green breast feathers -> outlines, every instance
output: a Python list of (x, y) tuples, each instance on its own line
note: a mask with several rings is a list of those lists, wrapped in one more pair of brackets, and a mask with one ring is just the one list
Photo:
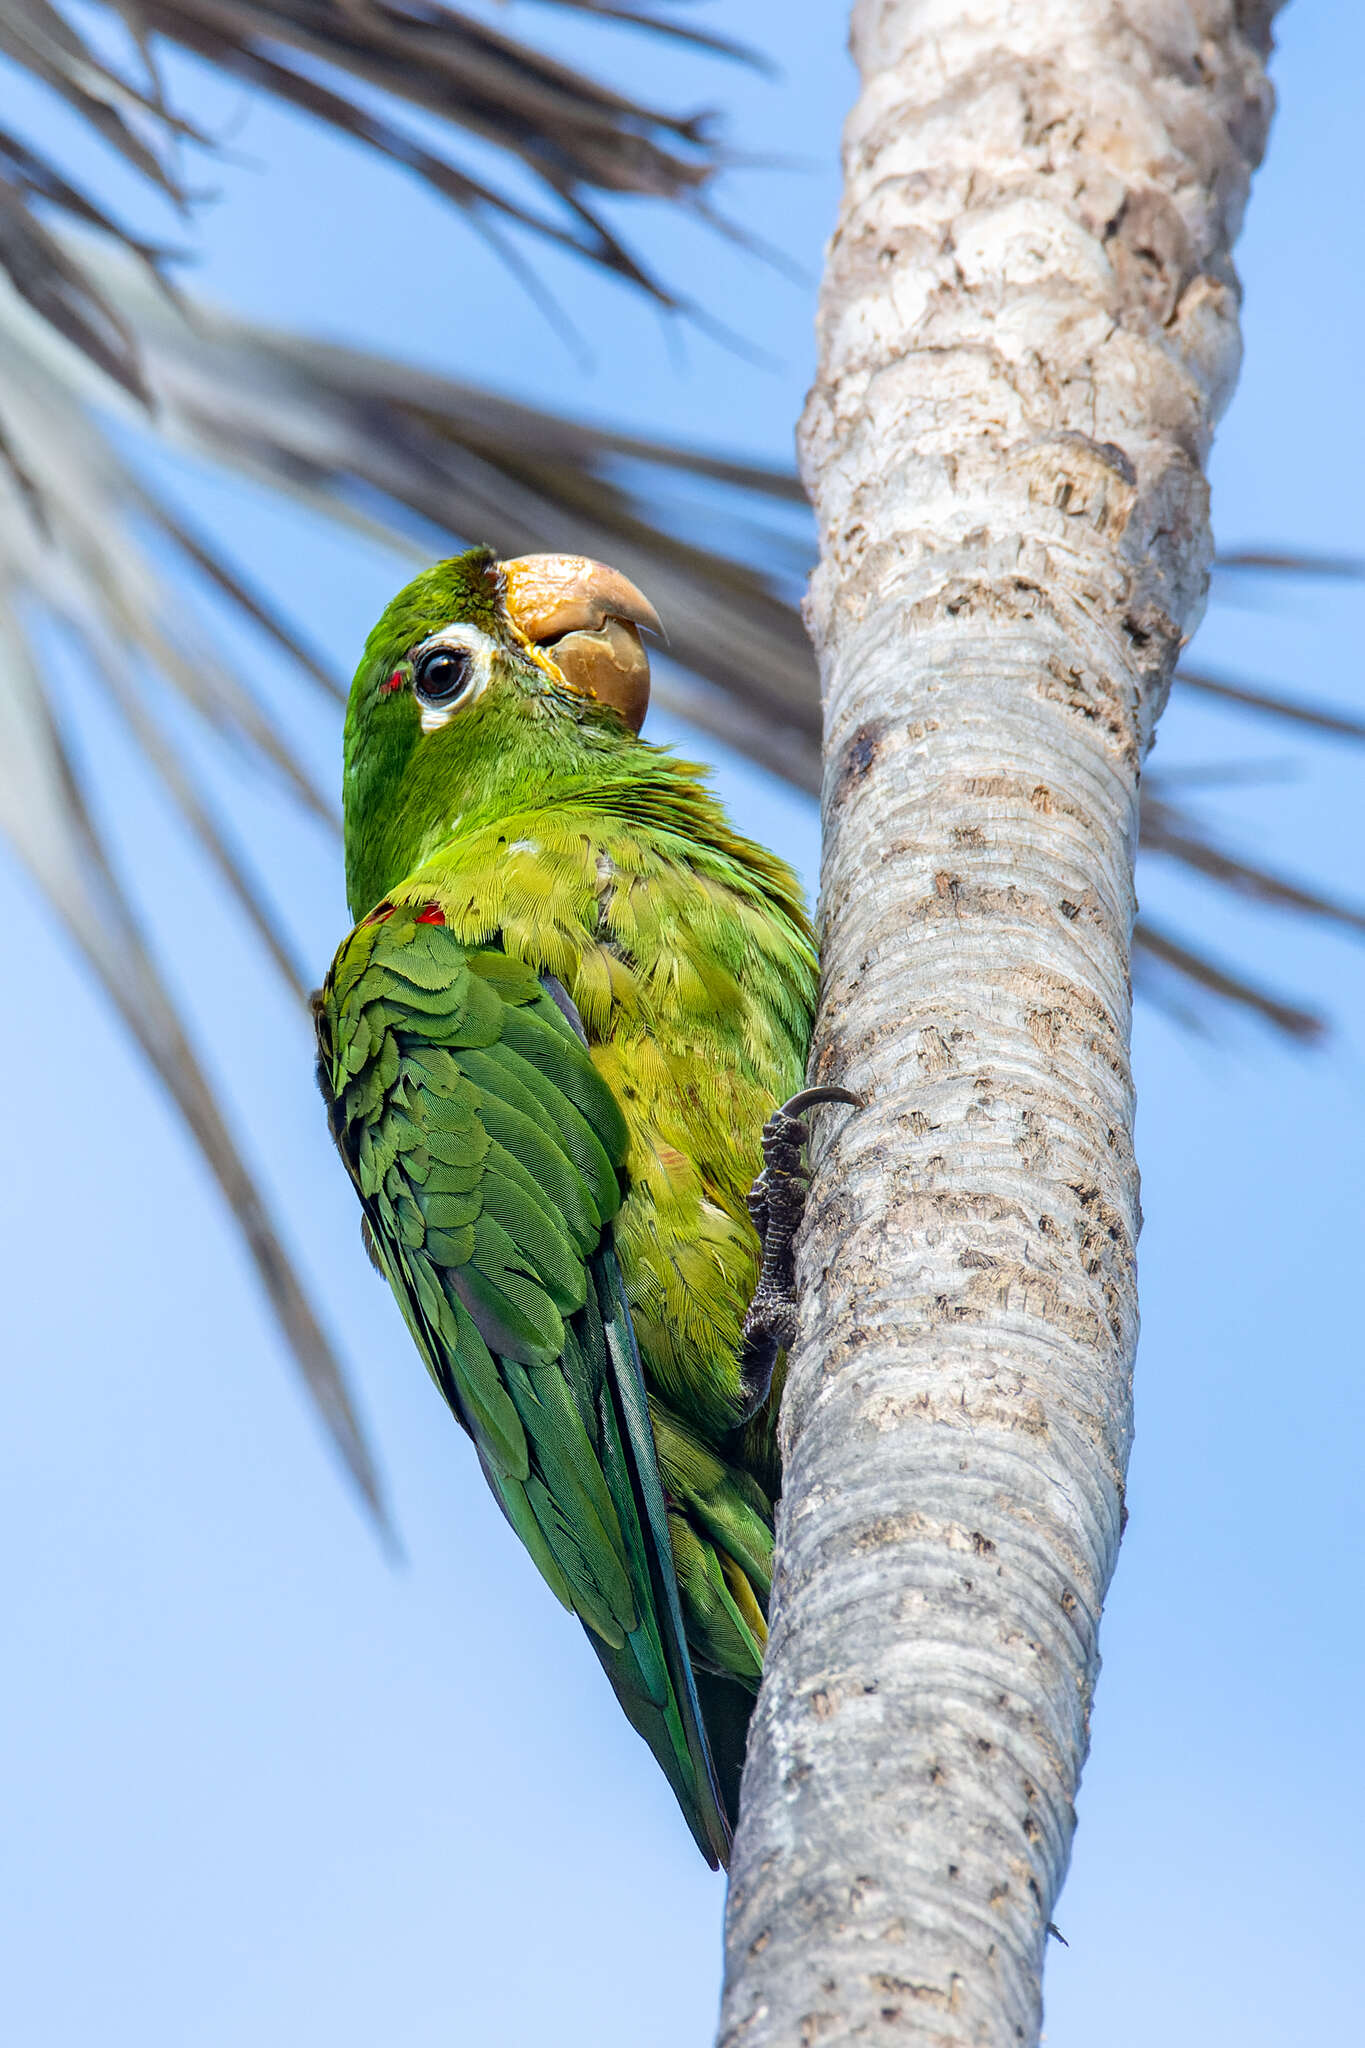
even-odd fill
[(367, 645), (347, 710), (345, 787), (348, 887), (356, 922), (317, 1001), (319, 1074), (336, 1141), (362, 1205), (366, 1240), (436, 1385), (467, 1433), (500, 1506), (556, 1597), (579, 1617), (628, 1717), (658, 1757), (707, 1860), (725, 1862), (765, 1632), (776, 1490), (775, 1395), (747, 1374), (744, 1317), (759, 1274), (759, 1241), (746, 1205), (769, 1112), (802, 1084), (816, 972), (809, 929), (789, 870), (732, 831), (697, 770), (637, 738), (648, 675), (638, 628), (658, 621), (626, 579), (579, 558), (537, 557), (503, 565), (480, 549), (426, 572), (391, 604)]

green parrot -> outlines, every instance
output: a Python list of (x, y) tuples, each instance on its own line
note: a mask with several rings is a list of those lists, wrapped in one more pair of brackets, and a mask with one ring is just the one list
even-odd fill
[(362, 1233), (434, 1381), (468, 1436), (499, 1505), (555, 1595), (580, 1619), (627, 1716), (658, 1758), (707, 1861), (727, 1861), (748, 1723), (764, 1653), (779, 1463), (775, 1430), (782, 1350), (795, 1332), (791, 1240), (802, 1198), (803, 1111), (846, 1090), (801, 1090), (816, 995), (816, 950), (797, 882), (783, 862), (734, 831), (700, 769), (637, 737), (649, 691), (641, 629), (661, 631), (654, 609), (621, 574), (579, 556), (534, 556), (503, 562), (476, 548), (424, 571), (391, 602), (366, 642), (345, 718), (345, 859), (352, 929), (315, 1000), (320, 1080), (336, 1143), (362, 1203)]

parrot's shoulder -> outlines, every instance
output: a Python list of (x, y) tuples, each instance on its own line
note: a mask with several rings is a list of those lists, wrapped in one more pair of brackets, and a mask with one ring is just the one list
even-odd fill
[[(596, 1069), (561, 989), (533, 967), (492, 945), (468, 946), (444, 925), (438, 908), (385, 903), (357, 926), (340, 947), (316, 1005), (320, 1080), (339, 1147), (365, 1204), (375, 1240), (453, 1253), (448, 1237), (511, 1200), (514, 1236), (545, 1238), (547, 1256), (589, 1257), (620, 1200), (619, 1172), (628, 1142), (620, 1106)], [(547, 1191), (561, 1204), (551, 1231), (542, 1212)], [(457, 1188), (450, 1176), (474, 1175), (468, 1186)], [(551, 1336), (557, 1334), (557, 1316), (545, 1315)]]

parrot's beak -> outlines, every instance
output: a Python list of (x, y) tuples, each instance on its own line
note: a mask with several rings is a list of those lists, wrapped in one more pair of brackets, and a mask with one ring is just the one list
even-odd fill
[(518, 631), (548, 657), (567, 689), (615, 709), (633, 732), (640, 731), (649, 700), (649, 660), (638, 629), (642, 627), (664, 639), (663, 628), (652, 605), (623, 574), (590, 558), (558, 554), (539, 554), (500, 562), (506, 612)]

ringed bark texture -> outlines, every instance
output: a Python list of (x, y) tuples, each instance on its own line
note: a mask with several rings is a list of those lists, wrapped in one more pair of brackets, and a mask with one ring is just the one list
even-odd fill
[(786, 1471), (771, 1644), (750, 1746), (728, 1915), (722, 2048), (834, 2048), (845, 2041), (1028, 2044), (1038, 2038), (1044, 1934), (1067, 1864), (1097, 1658), (1097, 1626), (1120, 1535), (1137, 1318), (1129, 958), (1139, 775), (1179, 647), (1202, 607), (1211, 550), (1203, 460), (1239, 367), (1238, 290), (1229, 255), (1270, 115), (1266, 0), (860, 0), (852, 32), (864, 88), (846, 129), (846, 193), (821, 299), (819, 372), (802, 425), (802, 455), (823, 544), (808, 606), (826, 697), (824, 1001), (811, 1077), (866, 1091), (866, 1109), (824, 1111), (803, 1250), (804, 1308), (783, 1413)]

